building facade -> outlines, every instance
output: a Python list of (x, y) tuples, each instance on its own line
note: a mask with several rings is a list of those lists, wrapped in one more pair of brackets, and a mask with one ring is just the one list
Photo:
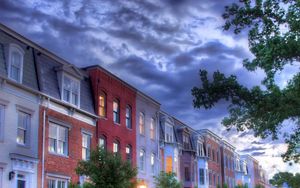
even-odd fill
[(225, 183), (228, 187), (229, 188), (234, 188), (235, 186), (235, 173), (234, 171), (235, 147), (226, 141), (224, 140), (222, 140), (221, 152), (222, 166), (221, 164), (222, 170), (222, 182), (223, 186)]
[(245, 186), (250, 187), (251, 177), (249, 173), (247, 161), (241, 158), (239, 154), (237, 153), (235, 153), (235, 184), (238, 185), (247, 185)]
[(159, 152), (159, 114), (160, 104), (148, 96), (140, 92), (137, 92), (136, 105), (136, 125), (138, 125), (136, 134), (137, 156), (137, 161), (138, 173), (137, 177), (139, 185), (137, 186), (140, 187), (145, 186), (149, 188), (155, 188), (154, 181), (154, 176), (158, 175), (160, 171)]
[(216, 188), (219, 184), (222, 188), (222, 167), (221, 152), (222, 138), (217, 135), (211, 131), (207, 129), (203, 129), (198, 131), (204, 138), (204, 141), (207, 155), (208, 159), (208, 176), (209, 188)]
[(174, 118), (166, 113), (161, 111), (160, 111), (159, 115), (160, 135), (160, 154), (161, 166), (161, 170), (167, 172), (173, 172), (175, 173), (178, 180), (182, 179), (181, 178), (180, 167), (180, 157), (181, 153), (180, 149), (175, 132), (175, 125)]
[(180, 151), (181, 151), (180, 160), (180, 173), (181, 181), (183, 185), (184, 188), (192, 188), (197, 185), (197, 167), (196, 154), (196, 150), (193, 144), (192, 139), (192, 130), (187, 126), (178, 120), (174, 118), (175, 124), (175, 129), (177, 140), (181, 148)]
[(38, 152), (38, 137), (39, 107), (40, 99), (38, 91), (38, 84), (34, 68), (33, 49), (21, 40), (21, 36), (0, 24), (0, 188), (21, 187), (19, 188), (32, 187), (37, 187), (37, 178)]
[(123, 159), (130, 161), (133, 166), (136, 166), (136, 95), (136, 89), (131, 86), (101, 67), (99, 66), (86, 67), (86, 69), (89, 73), (92, 85), (92, 89), (95, 103), (96, 113), (100, 118), (97, 124), (98, 129), (97, 132), (98, 142), (100, 147), (121, 155)]

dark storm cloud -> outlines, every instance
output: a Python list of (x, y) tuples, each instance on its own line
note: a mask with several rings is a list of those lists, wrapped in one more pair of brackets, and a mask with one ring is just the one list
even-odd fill
[(259, 146), (260, 147), (253, 146), (253, 147), (242, 150), (240, 151), (246, 153), (255, 152), (259, 152), (266, 149), (265, 147)]
[(265, 152), (252, 152), (251, 155), (255, 157), (264, 155), (265, 154), (267, 153)]

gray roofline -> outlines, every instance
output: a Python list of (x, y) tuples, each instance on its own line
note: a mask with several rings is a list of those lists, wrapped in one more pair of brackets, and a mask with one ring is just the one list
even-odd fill
[(234, 150), (237, 148), (224, 139), (222, 139), (222, 142), (228, 146), (229, 147), (233, 149)]
[(148, 95), (138, 90), (137, 89), (137, 94), (142, 97), (145, 98), (145, 99), (150, 101), (156, 105), (158, 106), (162, 105), (160, 103)]
[(221, 141), (222, 141), (222, 137), (221, 137), (215, 133), (211, 131), (208, 129), (200, 129), (196, 131), (200, 133), (202, 132), (207, 133), (215, 137)]

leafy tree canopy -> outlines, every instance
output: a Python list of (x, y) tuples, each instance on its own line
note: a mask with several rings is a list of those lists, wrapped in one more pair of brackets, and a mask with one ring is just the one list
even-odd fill
[(97, 148), (91, 152), (90, 160), (84, 161), (80, 161), (77, 166), (76, 171), (77, 175), (83, 175), (89, 178), (90, 182), (89, 188), (93, 186), (95, 188), (101, 187), (112, 188), (129, 188), (134, 187), (133, 179), (137, 174), (137, 170), (131, 166), (129, 162), (122, 160), (121, 156), (117, 155), (105, 150)]
[(298, 173), (294, 175), (294, 174), (287, 172), (280, 172), (276, 174), (275, 174), (271, 180), (270, 181), (271, 184), (275, 186), (280, 187), (285, 183), (286, 183), (292, 188), (298, 188), (300, 184), (300, 174)]
[(223, 17), (226, 21), (223, 29), (233, 31), (236, 35), (244, 31), (248, 32), (249, 49), (255, 57), (252, 59), (245, 59), (243, 62), (244, 67), (249, 71), (253, 71), (260, 69), (264, 71), (266, 75), (260, 86), (249, 88), (238, 83), (236, 75), (226, 76), (222, 73), (218, 71), (213, 73), (212, 80), (208, 79), (208, 72), (205, 70), (200, 70), (201, 86), (192, 88), (193, 102), (195, 108), (200, 108), (211, 109), (219, 100), (224, 99), (230, 103), (228, 107), (229, 116), (223, 119), (222, 124), (229, 129), (235, 127), (238, 131), (242, 131), (246, 129), (253, 130), (255, 135), (264, 138), (270, 136), (274, 139), (278, 139), (278, 133), (282, 125), (285, 120), (295, 120), (296, 127), (286, 139), (288, 146), (286, 153), (282, 155), (285, 162), (293, 160), (296, 162), (300, 162), (300, 155), (297, 151), (300, 141), (300, 127), (299, 123), (300, 111), (300, 73), (295, 74), (284, 88), (280, 87), (275, 81), (274, 76), (283, 70), (286, 65), (291, 65), (296, 67), (300, 62), (300, 0), (240, 0), (240, 3), (226, 6)]
[(181, 188), (181, 184), (176, 178), (175, 173), (167, 173), (162, 171), (157, 177), (153, 177), (155, 178), (155, 182), (156, 188)]

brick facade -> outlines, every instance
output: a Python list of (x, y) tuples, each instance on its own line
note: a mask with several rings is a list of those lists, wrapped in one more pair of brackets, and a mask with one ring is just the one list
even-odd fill
[[(75, 169), (77, 165), (78, 161), (82, 160), (82, 131), (88, 132), (92, 134), (91, 141), (91, 148), (95, 148), (97, 143), (95, 135), (96, 135), (96, 127), (86, 123), (64, 114), (55, 111), (50, 109), (46, 109), (41, 105), (39, 112), (39, 118), (40, 116), (39, 125), (39, 148), (38, 152), (39, 160), (42, 161), (42, 155), (43, 147), (42, 149), (43, 137), (43, 114), (45, 109), (46, 115), (45, 124), (45, 165), (44, 169), (45, 173), (44, 187), (47, 188), (47, 174), (56, 174), (62, 176), (69, 177), (72, 183), (79, 183), (79, 176), (75, 173)], [(59, 122), (70, 125), (68, 133), (68, 156), (61, 156), (54, 154), (49, 153), (48, 149), (49, 143), (49, 123), (50, 119), (54, 119)], [(38, 169), (38, 187), (40, 188), (42, 183), (42, 162), (39, 162)]]
[[(126, 151), (125, 153), (126, 146), (130, 145), (132, 149), (132, 164), (136, 164), (136, 115), (136, 93), (135, 89), (130, 86), (113, 75), (107, 71), (97, 66), (95, 67), (91, 67), (87, 69), (90, 75), (94, 96), (95, 105), (96, 113), (99, 114), (99, 96), (101, 92), (104, 92), (106, 96), (106, 116), (99, 119), (97, 126), (98, 126), (97, 137), (105, 136), (107, 140), (106, 146), (108, 150), (112, 151), (114, 141), (118, 140), (120, 144), (120, 152), (124, 160), (126, 157)], [(114, 123), (113, 118), (113, 102), (116, 98), (120, 103), (120, 123)], [(132, 113), (131, 119), (132, 127), (131, 129), (127, 128), (125, 124), (126, 117), (126, 106), (128, 105), (131, 107)]]

